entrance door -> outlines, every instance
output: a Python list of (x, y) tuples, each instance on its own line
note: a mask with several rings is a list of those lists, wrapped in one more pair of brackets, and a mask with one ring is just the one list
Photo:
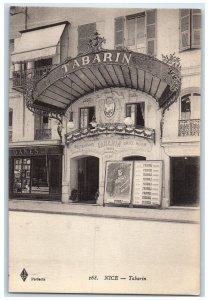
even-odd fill
[(171, 205), (176, 206), (197, 206), (199, 202), (199, 157), (172, 157), (171, 160)]
[(78, 160), (78, 199), (80, 202), (84, 202), (96, 203), (97, 197), (97, 193), (99, 189), (99, 160), (97, 157), (89, 156), (90, 157), (85, 157)]

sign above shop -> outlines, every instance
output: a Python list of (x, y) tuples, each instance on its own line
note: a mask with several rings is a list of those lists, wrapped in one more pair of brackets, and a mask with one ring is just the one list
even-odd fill
[(11, 156), (20, 157), (24, 156), (25, 157), (47, 155), (54, 155), (59, 154), (57, 155), (63, 154), (63, 146), (59, 146), (43, 147), (36, 147), (33, 146), (29, 147), (20, 147), (10, 148), (9, 151), (9, 155)]

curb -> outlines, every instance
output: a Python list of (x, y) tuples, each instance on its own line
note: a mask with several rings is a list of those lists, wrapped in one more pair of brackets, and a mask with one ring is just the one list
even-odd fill
[(120, 215), (122, 216), (117, 215), (107, 214), (91, 213), (73, 212), (65, 212), (49, 210), (33, 209), (24, 209), (14, 208), (10, 208), (9, 211), (25, 212), (36, 213), (50, 214), (67, 215), (71, 215), (89, 217), (107, 218), (114, 219), (127, 220), (146, 221), (159, 222), (176, 223), (195, 224), (199, 224), (199, 222), (198, 221), (179, 219), (178, 219), (156, 218), (147, 216), (146, 218), (141, 216), (128, 216)]

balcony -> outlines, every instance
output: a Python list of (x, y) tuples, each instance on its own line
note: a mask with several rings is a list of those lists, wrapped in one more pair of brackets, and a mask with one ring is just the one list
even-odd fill
[(35, 135), (34, 140), (47, 140), (51, 139), (51, 129), (36, 129), (35, 131)]
[(129, 136), (143, 138), (151, 140), (155, 143), (155, 130), (153, 129), (142, 127), (137, 126), (137, 127), (132, 126), (128, 127), (123, 123), (102, 123), (104, 124), (99, 124), (94, 128), (87, 127), (85, 128), (75, 130), (65, 135), (66, 143), (67, 144), (80, 140), (87, 137), (95, 137), (103, 134), (106, 135), (111, 134), (115, 134), (123, 136)]
[(42, 77), (44, 75), (50, 71), (52, 67), (52, 65), (46, 65), (48, 66), (43, 66), (38, 68), (32, 69), (23, 70), (17, 71), (13, 71), (13, 88), (18, 90), (21, 91), (24, 89), (25, 81), (25, 80), (29, 74), (32, 75), (32, 79), (33, 79), (36, 81), (40, 80)]
[(200, 134), (200, 120), (198, 119), (192, 119), (188, 120), (179, 120), (179, 123), (178, 136), (199, 136)]

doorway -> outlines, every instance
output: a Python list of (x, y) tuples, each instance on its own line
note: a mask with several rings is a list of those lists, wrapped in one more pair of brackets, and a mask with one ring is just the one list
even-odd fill
[(78, 200), (79, 202), (92, 203), (96, 203), (97, 201), (98, 194), (99, 188), (99, 160), (97, 157), (91, 156), (87, 156), (89, 157), (84, 157), (79, 159), (78, 162), (77, 176), (78, 184)]
[(198, 206), (199, 202), (199, 168), (200, 166), (199, 157), (171, 157), (171, 166), (170, 170), (171, 178), (171, 206)]

